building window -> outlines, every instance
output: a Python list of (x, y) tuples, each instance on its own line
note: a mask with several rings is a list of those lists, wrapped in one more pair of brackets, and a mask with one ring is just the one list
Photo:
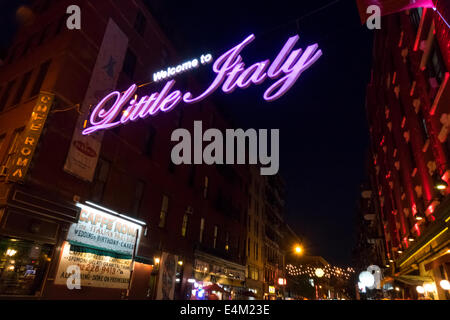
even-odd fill
[(201, 218), (200, 225), (200, 231), (199, 238), (199, 242), (202, 243), (203, 239), (204, 230), (205, 226), (205, 219), (203, 218)]
[(416, 32), (417, 32), (418, 28), (419, 28), (420, 22), (422, 15), (422, 8), (416, 8), (418, 9), (414, 9), (410, 10), (410, 14), (409, 16), (412, 24)]
[(29, 97), (31, 97), (36, 95), (39, 93), (46, 76), (50, 65), (50, 60), (48, 60), (41, 65), (37, 76), (34, 84), (30, 93)]
[(422, 136), (425, 142), (428, 138), (429, 140), (429, 135), (426, 123), (426, 121), (423, 115), (422, 109), (419, 109), (418, 116), (420, 123), (421, 130), (422, 132)]
[(229, 249), (229, 234), (230, 233), (226, 232), (225, 243), (225, 250), (228, 251)]
[(209, 181), (208, 176), (205, 176), (204, 181), (203, 196), (204, 199), (207, 199), (208, 193), (208, 187)]
[(0, 100), (0, 113), (6, 107), (11, 91), (13, 88), (15, 84), (16, 80), (11, 80), (7, 85)]
[(248, 238), (247, 245), (247, 256), (250, 257), (251, 253), (251, 240), (252, 239)]
[(55, 36), (59, 35), (62, 31), (66, 25), (66, 19), (67, 19), (64, 15), (58, 22), (55, 32)]
[(40, 7), (38, 8), (38, 12), (41, 13), (45, 12), (46, 11), (47, 11), (50, 6), (51, 0), (44, 0), (43, 2), (42, 0)]
[(23, 96), (30, 79), (31, 75), (31, 71), (27, 73), (26, 73), (23, 78), (20, 84), (18, 89), (17, 89), (15, 97), (13, 101), (12, 105), (15, 105), (19, 103), (22, 97)]
[(133, 79), (135, 71), (136, 63), (137, 63), (137, 59), (136, 55), (132, 52), (130, 48), (128, 48), (126, 54), (123, 65), (122, 72), (126, 74), (130, 79)]
[(410, 169), (415, 170), (413, 169), (417, 168), (417, 164), (416, 164), (414, 152), (410, 141), (409, 143), (408, 141), (407, 145), (409, 149), (411, 165), (413, 167)]
[(49, 265), (49, 258), (52, 253), (52, 246), (24, 240), (12, 239), (5, 237), (0, 237), (0, 256), (2, 263), (0, 267), (0, 295), (31, 296), (35, 296), (40, 290), (42, 286), (46, 271)]
[(10, 168), (12, 165), (13, 158), (15, 154), (18, 150), (18, 148), (20, 140), (21, 133), (23, 132), (24, 128), (25, 127), (23, 127), (14, 131), (13, 136), (12, 138), (5, 158), (3, 164), (6, 168)]
[(22, 44), (19, 44), (17, 45), (10, 50), (9, 55), (7, 59), (7, 62), (10, 63), (13, 61), (16, 55), (19, 51), (19, 48), (20, 50)]
[(98, 202), (102, 202), (105, 187), (110, 170), (110, 162), (106, 160), (100, 158), (98, 162), (94, 179), (93, 184), (93, 188), (92, 197), (94, 201)]
[(258, 261), (259, 257), (258, 243), (256, 241), (255, 243), (255, 260)]
[(24, 49), (22, 53), (22, 56), (25, 56), (28, 52), (29, 50), (32, 46), (36, 35), (33, 35), (29, 37), (26, 42), (25, 45)]
[(435, 78), (439, 85), (440, 84), (441, 84), (444, 78), (446, 71), (444, 60), (440, 51), (439, 46), (436, 40), (433, 43), (430, 54), (430, 59), (429, 59), (427, 68), (429, 71), (429, 76), (433, 78)]
[(188, 226), (188, 214), (184, 214), (182, 224), (181, 233), (182, 237), (186, 237), (187, 230)]
[(163, 228), (164, 228), (166, 224), (167, 214), (168, 210), (169, 200), (168, 196), (164, 195), (163, 194), (161, 209), (159, 222), (158, 227)]
[(195, 165), (191, 165), (190, 170), (188, 181), (188, 185), (192, 187), (194, 186), (195, 181), (195, 177), (196, 169)]
[(139, 11), (136, 17), (136, 19), (134, 25), (134, 29), (142, 36), (144, 35), (146, 26), (146, 19), (142, 12), (140, 11)]
[(218, 230), (218, 226), (216, 226), (218, 225), (214, 226), (214, 235), (213, 244), (213, 248), (216, 248), (217, 244)]
[(0, 152), (1, 152), (3, 144), (5, 140), (6, 134), (2, 134), (1, 136), (0, 134)]
[(140, 207), (142, 202), (143, 197), (145, 188), (145, 182), (141, 180), (138, 180), (136, 185), (135, 194), (133, 201), (132, 208), (132, 213), (136, 216), (138, 216)]
[(153, 149), (155, 141), (156, 132), (155, 128), (151, 125), (149, 125), (146, 137), (146, 140), (144, 150), (144, 154), (151, 157)]

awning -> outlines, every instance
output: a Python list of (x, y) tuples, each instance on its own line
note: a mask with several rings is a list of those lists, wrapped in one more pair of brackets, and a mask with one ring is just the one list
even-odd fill
[(412, 275), (401, 275), (403, 276), (386, 277), (382, 282), (383, 285), (390, 282), (397, 281), (398, 281), (411, 286), (416, 286), (423, 285), (424, 282), (433, 282), (433, 280), (431, 277)]

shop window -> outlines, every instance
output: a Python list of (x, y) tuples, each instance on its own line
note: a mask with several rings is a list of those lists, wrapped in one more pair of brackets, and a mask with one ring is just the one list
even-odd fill
[(3, 164), (6, 168), (10, 168), (12, 165), (13, 158), (16, 152), (18, 151), (18, 147), (20, 140), (21, 133), (22, 133), (24, 129), (23, 127), (14, 131), (8, 150), (5, 158)]
[(164, 195), (163, 195), (161, 207), (160, 216), (158, 227), (163, 228), (164, 228), (166, 224), (167, 214), (168, 210), (169, 200), (168, 196)]
[(201, 243), (203, 242), (203, 238), (205, 226), (205, 219), (203, 218), (202, 217), (200, 223), (200, 227), (199, 242)]
[(9, 82), (5, 88), (3, 94), (0, 99), (0, 113), (6, 107), (11, 91), (13, 88), (15, 84), (16, 80), (15, 79), (10, 81)]
[(136, 19), (134, 25), (134, 29), (142, 36), (144, 35), (147, 21), (144, 15), (141, 11), (139, 11), (136, 17)]
[(27, 295), (34, 296), (41, 289), (43, 281), (51, 256), (52, 247), (48, 245), (44, 245), (34, 242), (8, 238), (4, 237), (0, 237), (0, 295)]
[(14, 99), (12, 103), (12, 105), (14, 105), (18, 104), (23, 96), (30, 79), (31, 75), (31, 71), (27, 73), (26, 73), (22, 79), (22, 80), (17, 91)]
[(182, 224), (181, 233), (182, 237), (186, 237), (188, 225), (188, 221), (189, 217), (188, 214), (184, 214)]
[(123, 65), (122, 72), (126, 74), (130, 79), (133, 79), (135, 71), (136, 63), (137, 63), (137, 59), (136, 55), (132, 52), (130, 48), (128, 48), (126, 54)]
[(47, 74), (50, 64), (50, 60), (48, 60), (41, 65), (37, 76), (29, 96), (30, 97), (34, 96), (38, 94), (41, 88)]
[(97, 165), (96, 172), (94, 177), (93, 186), (92, 199), (96, 202), (102, 202), (103, 198), (104, 191), (108, 176), (109, 176), (110, 168), (111, 165), (109, 161), (100, 158)]

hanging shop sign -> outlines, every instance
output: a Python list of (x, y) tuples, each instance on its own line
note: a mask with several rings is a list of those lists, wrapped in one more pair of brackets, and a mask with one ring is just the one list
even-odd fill
[(112, 19), (109, 19), (97, 58), (83, 102), (81, 106), (81, 113), (78, 118), (74, 131), (64, 167), (65, 171), (83, 180), (92, 182), (97, 164), (98, 160), (103, 136), (100, 132), (98, 134), (86, 136), (81, 134), (87, 116), (91, 107), (97, 103), (105, 94), (109, 92), (109, 88), (116, 86), (117, 82), (123, 63), (128, 45), (128, 38)]
[(216, 91), (220, 87), (224, 93), (230, 93), (239, 88), (244, 89), (252, 85), (261, 85), (267, 80), (275, 81), (266, 89), (263, 95), (264, 99), (269, 102), (280, 98), (293, 86), (303, 72), (310, 67), (321, 57), (322, 53), (317, 44), (310, 45), (305, 50), (293, 48), (299, 39), (298, 35), (289, 38), (273, 61), (267, 59), (253, 64), (247, 67), (240, 53), (246, 46), (254, 40), (255, 36), (251, 34), (246, 39), (217, 58), (214, 63), (212, 68), (216, 76), (209, 86), (202, 93), (195, 95), (190, 92), (183, 92), (179, 90), (173, 90), (176, 81), (172, 79), (166, 82), (162, 90), (139, 98), (135, 96), (138, 86), (134, 83), (123, 93), (116, 91), (110, 93), (103, 98), (93, 109), (88, 120), (88, 126), (82, 131), (82, 135), (88, 135), (98, 131), (108, 129), (156, 115), (160, 112), (167, 112), (172, 110), (180, 103), (190, 104), (200, 102)]
[(13, 159), (13, 164), (8, 176), (8, 180), (16, 182), (24, 180), (30, 165), (45, 124), (48, 115), (54, 100), (54, 95), (52, 94), (41, 92), (34, 107), (27, 125), (22, 134), (20, 143), (17, 148), (17, 151)]
[(128, 289), (132, 259), (125, 259), (94, 253), (96, 252), (84, 252), (81, 250), (71, 250), (71, 246), (68, 242), (64, 242), (62, 248), (60, 261), (54, 283), (60, 285), (66, 285), (68, 279), (73, 275), (67, 271), (72, 266), (78, 266), (80, 271), (80, 286), (111, 288), (122, 289)]
[(178, 256), (165, 252), (163, 252), (161, 256), (160, 263), (159, 275), (158, 279), (157, 300), (173, 300), (174, 296), (176, 281), (177, 266), (178, 260)]
[(142, 232), (142, 227), (138, 224), (107, 213), (85, 204), (77, 203), (81, 210), (78, 223), (71, 225), (68, 234), (67, 239), (70, 243), (74, 244), (87, 246), (109, 251), (120, 254), (126, 255), (132, 257), (134, 248), (139, 242), (140, 236)]

